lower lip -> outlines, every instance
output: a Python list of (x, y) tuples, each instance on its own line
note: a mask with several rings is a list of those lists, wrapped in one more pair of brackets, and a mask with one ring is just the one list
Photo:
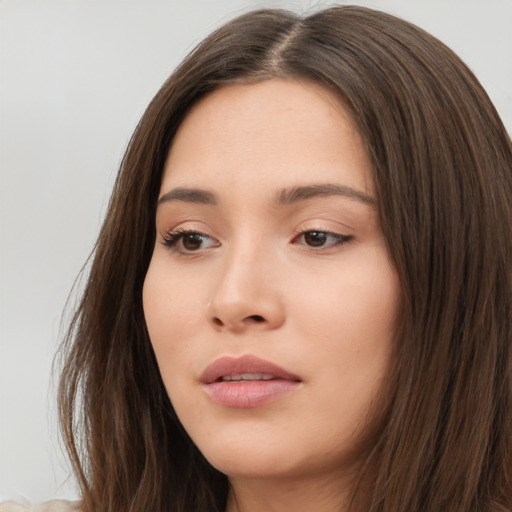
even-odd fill
[(295, 381), (280, 379), (268, 380), (226, 382), (222, 381), (205, 384), (205, 388), (211, 400), (215, 403), (226, 407), (237, 408), (252, 408), (264, 405), (281, 397), (297, 389), (300, 383)]

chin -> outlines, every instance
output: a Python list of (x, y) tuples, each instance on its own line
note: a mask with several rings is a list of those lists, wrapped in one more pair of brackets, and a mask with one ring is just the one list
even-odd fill
[(308, 461), (294, 461), (285, 455), (279, 455), (264, 453), (257, 457), (247, 457), (233, 452), (232, 456), (225, 454), (221, 456), (207, 458), (211, 465), (230, 478), (245, 479), (271, 479), (293, 477), (302, 474), (308, 466)]
[(216, 437), (216, 443), (199, 443), (198, 447), (210, 464), (230, 478), (247, 479), (255, 479), (300, 478), (315, 473), (336, 472), (336, 468), (344, 467), (350, 464), (355, 454), (344, 451), (333, 446), (315, 446), (300, 439), (296, 439), (284, 433), (274, 437), (268, 436), (264, 440), (260, 436), (250, 435), (234, 438), (227, 435), (226, 439)]
[(192, 436), (194, 442), (199, 450), (211, 465), (221, 472), (230, 477), (263, 478), (289, 474), (293, 473), (295, 468), (308, 464), (307, 458), (303, 457), (302, 450), (296, 450), (296, 443), (287, 443), (283, 435), (272, 436), (267, 432), (259, 432), (255, 429), (248, 429), (244, 432), (240, 430), (236, 432), (229, 428), (223, 431), (210, 432), (206, 435)]

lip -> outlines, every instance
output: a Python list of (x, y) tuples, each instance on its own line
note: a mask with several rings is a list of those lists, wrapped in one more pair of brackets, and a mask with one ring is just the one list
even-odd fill
[[(209, 397), (213, 402), (226, 407), (237, 408), (251, 408), (264, 405), (298, 388), (302, 382), (300, 377), (271, 362), (249, 355), (239, 357), (221, 357), (208, 366), (200, 377), (200, 381)], [(244, 374), (263, 374), (261, 379), (250, 380), (223, 380), (224, 377), (229, 379), (233, 376), (238, 379)]]

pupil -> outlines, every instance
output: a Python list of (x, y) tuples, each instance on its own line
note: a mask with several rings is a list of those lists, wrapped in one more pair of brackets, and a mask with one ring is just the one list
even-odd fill
[(309, 245), (315, 247), (319, 247), (324, 245), (326, 241), (327, 236), (325, 233), (316, 231), (313, 231), (305, 233), (305, 242)]
[(195, 250), (199, 249), (202, 243), (203, 239), (202, 235), (192, 233), (188, 234), (183, 237), (183, 245), (186, 250)]

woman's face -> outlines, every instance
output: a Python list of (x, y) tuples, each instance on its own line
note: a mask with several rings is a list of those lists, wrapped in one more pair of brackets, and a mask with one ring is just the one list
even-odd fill
[(275, 79), (256, 84), (225, 86), (196, 104), (179, 128), (167, 158), (156, 216), (157, 239), (144, 286), (144, 311), (153, 347), (169, 397), (185, 429), (210, 463), (231, 477), (301, 477), (345, 468), (353, 458), (357, 440), (388, 368), (399, 307), (399, 281), (389, 260), (378, 217), (371, 168), (360, 137), (346, 112), (328, 91), (316, 85)]

